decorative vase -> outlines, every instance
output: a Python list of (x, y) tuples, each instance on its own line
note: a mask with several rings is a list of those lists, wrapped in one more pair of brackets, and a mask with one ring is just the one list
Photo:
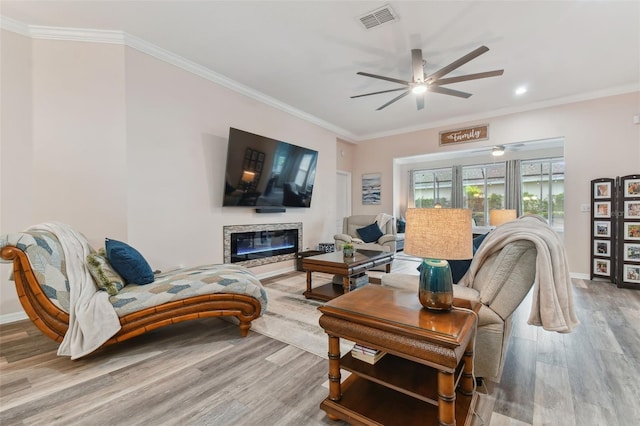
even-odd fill
[(355, 249), (353, 248), (343, 248), (343, 256), (346, 257), (353, 257), (355, 253)]
[(424, 259), (420, 269), (419, 290), (419, 299), (421, 304), (427, 309), (441, 311), (447, 311), (451, 309), (453, 301), (453, 287), (451, 270), (448, 261), (444, 260), (428, 259)]

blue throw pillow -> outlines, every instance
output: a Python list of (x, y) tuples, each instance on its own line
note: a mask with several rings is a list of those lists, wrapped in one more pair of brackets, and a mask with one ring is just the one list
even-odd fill
[[(464, 260), (449, 260), (448, 262), (451, 270), (453, 283), (458, 283), (468, 270), (473, 259), (466, 259)], [(483, 234), (473, 239), (473, 254), (475, 254), (477, 250), (488, 234)], [(421, 271), (421, 265), (419, 265), (418, 270)]]
[(397, 232), (400, 233), (405, 233), (406, 221), (399, 219), (397, 221)]
[(123, 242), (106, 238), (105, 241), (105, 249), (108, 261), (116, 271), (127, 283), (144, 284), (152, 283), (154, 280), (154, 274), (149, 264), (137, 250)]
[(378, 239), (384, 235), (376, 223), (375, 222), (363, 228), (357, 229), (357, 232), (361, 239), (366, 243), (376, 242)]

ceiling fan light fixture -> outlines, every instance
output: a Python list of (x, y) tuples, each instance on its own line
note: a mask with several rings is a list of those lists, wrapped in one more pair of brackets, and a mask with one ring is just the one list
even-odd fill
[(495, 156), (500, 156), (504, 155), (505, 151), (505, 147), (503, 146), (496, 146), (492, 148), (492, 155)]
[(426, 85), (421, 83), (416, 85), (411, 89), (414, 94), (422, 94), (426, 92), (427, 90), (427, 89)]

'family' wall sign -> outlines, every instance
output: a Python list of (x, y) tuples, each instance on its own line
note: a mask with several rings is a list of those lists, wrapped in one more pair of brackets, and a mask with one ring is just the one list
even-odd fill
[(479, 141), (489, 139), (489, 124), (472, 127), (440, 132), (439, 135), (440, 145), (445, 145)]

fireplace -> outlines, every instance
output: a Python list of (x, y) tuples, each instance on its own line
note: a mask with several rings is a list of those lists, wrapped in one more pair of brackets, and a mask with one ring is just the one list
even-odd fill
[(254, 266), (294, 259), (302, 246), (302, 222), (290, 223), (246, 225), (238, 225), (224, 226), (224, 263), (236, 263), (246, 266)]

